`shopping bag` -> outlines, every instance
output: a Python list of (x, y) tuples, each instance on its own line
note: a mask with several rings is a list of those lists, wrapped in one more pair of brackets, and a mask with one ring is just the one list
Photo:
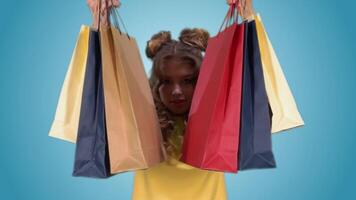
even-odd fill
[(83, 87), (87, 58), (88, 49), (89, 27), (83, 25), (80, 30), (80, 31), (75, 48), (73, 52), (71, 61), (69, 65), (67, 73), (63, 84), (58, 103), (54, 120), (50, 129), (49, 136), (75, 143), (76, 142), (78, 126), (82, 96)]
[(258, 41), (256, 29), (255, 21), (246, 22), (245, 29), (244, 43), (243, 80), (242, 106), (241, 115), (241, 126), (239, 150), (239, 170), (262, 168), (271, 168), (275, 167), (275, 162), (272, 150), (271, 137), (271, 124), (268, 100), (265, 87)]
[[(238, 24), (236, 19), (233, 24), (217, 35), (209, 39), (205, 56), (203, 60), (194, 93), (188, 119), (184, 140), (181, 160), (190, 165), (203, 169), (231, 172), (237, 172), (238, 166), (238, 159), (237, 155), (240, 126), (240, 116), (242, 81), (242, 61), (244, 28), (244, 24)], [(237, 9), (233, 4), (228, 11), (228, 18), (234, 17), (232, 13)]]
[(288, 129), (298, 127), (304, 125), (303, 120), (299, 112), (293, 96), (274, 50), (268, 37), (266, 33), (259, 14), (254, 16), (256, 23), (258, 38), (261, 54), (263, 71), (266, 89), (272, 113), (272, 133), (274, 133)]
[(113, 26), (109, 27), (102, 27), (100, 36), (102, 52), (106, 115), (106, 121), (109, 147), (110, 159), (111, 173), (116, 173), (131, 170), (144, 169), (159, 163), (165, 160), (165, 155), (160, 127), (147, 77), (146, 76), (143, 65), (136, 42), (134, 38), (123, 33)]
[(99, 178), (105, 178), (110, 176), (110, 169), (108, 156), (108, 150), (105, 120), (105, 112), (103, 88), (101, 56), (99, 38), (99, 32), (90, 30), (89, 45), (87, 64), (85, 76), (82, 101), (78, 132), (75, 155), (75, 161), (74, 165), (73, 176), (79, 176)]

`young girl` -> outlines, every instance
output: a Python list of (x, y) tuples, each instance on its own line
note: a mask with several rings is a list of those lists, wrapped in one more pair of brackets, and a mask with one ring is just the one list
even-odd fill
[(180, 35), (179, 40), (173, 40), (169, 32), (163, 31), (155, 34), (147, 44), (146, 51), (147, 56), (153, 61), (152, 73), (150, 79), (150, 83), (161, 126), (164, 142), (168, 155), (168, 159), (164, 162), (158, 165), (145, 170), (136, 171), (134, 181), (133, 200), (158, 200), (162, 199), (173, 200), (177, 199), (212, 200), (222, 200), (226, 199), (226, 192), (224, 176), (223, 172), (216, 172), (198, 169), (183, 163), (179, 161), (183, 139), (184, 131), (200, 66), (203, 58), (202, 53), (205, 49), (210, 35), (204, 29), (184, 29)]
[[(134, 185), (132, 196), (132, 200), (223, 200), (227, 199), (225, 184), (224, 173), (199, 169), (191, 166), (179, 161), (181, 154), (181, 150), (185, 128), (199, 70), (203, 57), (202, 52), (206, 50), (209, 33), (202, 29), (185, 29), (180, 33), (179, 40), (172, 39), (170, 32), (162, 31), (152, 36), (151, 40), (147, 41), (146, 54), (153, 62), (153, 65), (150, 79), (149, 79), (160, 123), (164, 141), (164, 145), (167, 151), (168, 159), (160, 164), (145, 170), (139, 170), (135, 172)], [(102, 8), (100, 12), (101, 23), (105, 24), (109, 24), (108, 11), (112, 6), (120, 6), (119, 0), (102, 0)], [(97, 5), (95, 0), (87, 0), (89, 6), (93, 12), (94, 20), (93, 26), (97, 28), (96, 22), (98, 18)], [(227, 0), (228, 4), (235, 0)]]

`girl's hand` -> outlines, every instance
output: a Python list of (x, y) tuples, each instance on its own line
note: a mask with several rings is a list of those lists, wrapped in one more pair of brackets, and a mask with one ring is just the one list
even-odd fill
[[(110, 24), (110, 11), (111, 9), (116, 7), (120, 7), (121, 3), (120, 0), (87, 0), (87, 4), (91, 11), (93, 18), (93, 27), (94, 29), (98, 29), (99, 20), (100, 18), (100, 24), (107, 26)], [(100, 6), (100, 13), (99, 10), (99, 3), (101, 3)]]
[(240, 9), (239, 13), (243, 19), (248, 19), (252, 17), (254, 13), (253, 5), (252, 0), (226, 0), (226, 3), (229, 5), (236, 3), (238, 3), (238, 5)]
[(226, 0), (226, 3), (229, 5), (235, 3), (236, 3), (237, 0)]

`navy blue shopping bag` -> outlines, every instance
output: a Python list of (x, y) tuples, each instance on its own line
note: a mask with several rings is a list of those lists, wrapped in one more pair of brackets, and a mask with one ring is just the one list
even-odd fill
[(267, 94), (266, 93), (263, 74), (259, 47), (255, 21), (246, 22), (245, 27), (244, 45), (243, 78), (243, 87), (241, 117), (241, 124), (239, 152), (239, 170), (263, 168), (272, 168), (276, 167), (274, 156), (272, 151), (271, 136), (271, 120)]
[(99, 36), (99, 32), (94, 31), (90, 31), (89, 38), (88, 53), (84, 84), (81, 108), (75, 154), (75, 161), (73, 173), (73, 176), (80, 176), (98, 178), (105, 178), (110, 176), (110, 170), (108, 152), (108, 147), (106, 130), (105, 113), (103, 86), (101, 54)]

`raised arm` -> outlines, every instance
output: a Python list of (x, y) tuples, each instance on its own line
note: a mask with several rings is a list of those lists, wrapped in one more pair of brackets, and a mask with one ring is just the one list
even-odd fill
[[(120, 0), (87, 0), (87, 4), (91, 11), (93, 20), (93, 28), (96, 29), (98, 28), (99, 20), (99, 16), (100, 18), (100, 23), (103, 25), (109, 25), (110, 11), (113, 7), (119, 7), (121, 4)], [(99, 2), (100, 3), (100, 13), (99, 11)]]

